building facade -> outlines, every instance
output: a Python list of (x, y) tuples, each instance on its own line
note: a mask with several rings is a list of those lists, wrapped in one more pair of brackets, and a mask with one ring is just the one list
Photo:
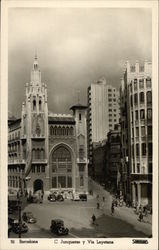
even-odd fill
[(106, 151), (106, 157), (105, 176), (105, 180), (107, 188), (111, 190), (112, 192), (116, 192), (120, 191), (121, 187), (120, 188), (121, 174), (121, 134), (120, 125), (118, 124), (116, 124), (114, 128), (115, 129), (111, 131), (107, 134)]
[(68, 190), (80, 192), (87, 192), (88, 188), (88, 177), (87, 142), (87, 127), (86, 123), (87, 115), (87, 107), (79, 104), (72, 107), (73, 115), (69, 115), (53, 114), (48, 111), (47, 88), (47, 85), (41, 82), (41, 72), (39, 67), (36, 55), (31, 73), (31, 79), (30, 83), (27, 83), (25, 89), (25, 101), (22, 105), (22, 109), (21, 118), (17, 120), (12, 120), (8, 122), (9, 129), (8, 150), (8, 185), (12, 188), (27, 188), (28, 191), (36, 192), (38, 190), (47, 191), (51, 189), (58, 190)]
[[(122, 138), (125, 133), (126, 139), (122, 139), (122, 148), (127, 150), (125, 155), (123, 151), (123, 154), (122, 160), (123, 168), (127, 167), (126, 175), (128, 179), (131, 191), (131, 199), (134, 204), (138, 203), (143, 205), (152, 203), (152, 171), (153, 167), (152, 156), (152, 113), (152, 67), (151, 63), (146, 61), (143, 65), (139, 65), (138, 60), (135, 65), (131, 65), (127, 61), (126, 69), (122, 83), (122, 97), (125, 95), (125, 99), (121, 98), (122, 102), (122, 109), (124, 106), (124, 101), (126, 104), (126, 109), (121, 112), (121, 121), (123, 122), (122, 131)], [(127, 146), (125, 145), (127, 142)]]
[(93, 143), (96, 143), (101, 142), (106, 139), (106, 136), (109, 131), (114, 129), (114, 125), (119, 122), (120, 109), (119, 108), (119, 93), (115, 88), (110, 85), (106, 85), (106, 81), (103, 77), (96, 82), (91, 84), (88, 88), (87, 95), (88, 95), (87, 99), (88, 105), (88, 119), (87, 117), (88, 125), (88, 148), (89, 162), (90, 170), (93, 166)]

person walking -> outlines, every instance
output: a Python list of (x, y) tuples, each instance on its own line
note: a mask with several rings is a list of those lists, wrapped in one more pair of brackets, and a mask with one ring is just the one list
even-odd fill
[(139, 221), (142, 222), (143, 220), (143, 215), (142, 210), (139, 214)]
[(100, 207), (100, 205), (98, 201), (97, 203), (97, 209), (101, 208)]
[(113, 216), (114, 212), (114, 203), (112, 203), (111, 209), (111, 213)]
[(93, 213), (92, 218), (92, 223), (94, 226), (96, 219), (96, 217)]

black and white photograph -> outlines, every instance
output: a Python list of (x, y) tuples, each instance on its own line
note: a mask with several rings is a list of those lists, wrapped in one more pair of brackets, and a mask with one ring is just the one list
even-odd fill
[(138, 1), (135, 6), (135, 1), (122, 1), (123, 6), (114, 1), (2, 1), (2, 27), (1, 107), (1, 213), (3, 220), (1, 227), (4, 243), (2, 249), (50, 249), (54, 248), (87, 249), (157, 249), (158, 189), (158, 103), (157, 46), (157, 11), (158, 5), (157, 1)]

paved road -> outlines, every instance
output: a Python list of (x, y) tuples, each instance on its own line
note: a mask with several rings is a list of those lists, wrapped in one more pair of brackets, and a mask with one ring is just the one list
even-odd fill
[[(68, 236), (63, 237), (75, 238), (76, 237), (80, 238), (111, 237), (144, 237), (148, 236), (144, 233), (135, 229), (133, 225), (125, 221), (115, 217), (110, 214), (109, 204), (106, 199), (105, 205), (107, 208), (105, 211), (96, 209), (96, 198), (91, 198), (87, 202), (66, 200), (63, 202), (54, 202), (52, 203), (46, 200), (45, 200), (43, 204), (29, 204), (23, 209), (26, 211), (30, 211), (36, 216), (37, 220), (37, 224), (29, 224), (29, 229), (28, 233), (22, 235), (23, 238), (54, 238), (58, 236), (52, 234), (49, 229), (50, 225), (52, 219), (60, 219), (64, 220), (65, 226), (68, 227), (70, 232)], [(97, 218), (96, 225), (92, 225), (91, 218), (93, 212)], [(11, 232), (10, 238), (19, 237)]]

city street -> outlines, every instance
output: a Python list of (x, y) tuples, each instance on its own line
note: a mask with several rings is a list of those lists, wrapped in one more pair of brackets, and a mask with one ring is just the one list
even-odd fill
[[(123, 207), (119, 207), (115, 208), (115, 213), (111, 215), (111, 195), (100, 186), (96, 184), (93, 185), (94, 192), (94, 196), (88, 196), (88, 201), (78, 201), (66, 200), (62, 202), (48, 202), (46, 195), (44, 198), (44, 202), (41, 204), (27, 204), (23, 211), (31, 211), (36, 218), (37, 218), (37, 222), (34, 224), (28, 224), (29, 230), (26, 234), (22, 234), (22, 238), (54, 238), (59, 236), (52, 234), (50, 231), (51, 219), (60, 219), (64, 220), (65, 227), (69, 228), (69, 235), (59, 237), (66, 237), (70, 238), (79, 237), (93, 238), (100, 237), (104, 238), (105, 237), (147, 237), (152, 234), (151, 229), (151, 220), (150, 215), (145, 219), (149, 221), (141, 222), (138, 221), (138, 216), (134, 212), (132, 208)], [(99, 193), (101, 197), (105, 196), (105, 204), (100, 203), (103, 207), (97, 210), (96, 203), (97, 203), (96, 196), (97, 193)], [(92, 224), (91, 218), (93, 214), (97, 217), (95, 225)], [(10, 237), (11, 239), (19, 236), (11, 232)]]

